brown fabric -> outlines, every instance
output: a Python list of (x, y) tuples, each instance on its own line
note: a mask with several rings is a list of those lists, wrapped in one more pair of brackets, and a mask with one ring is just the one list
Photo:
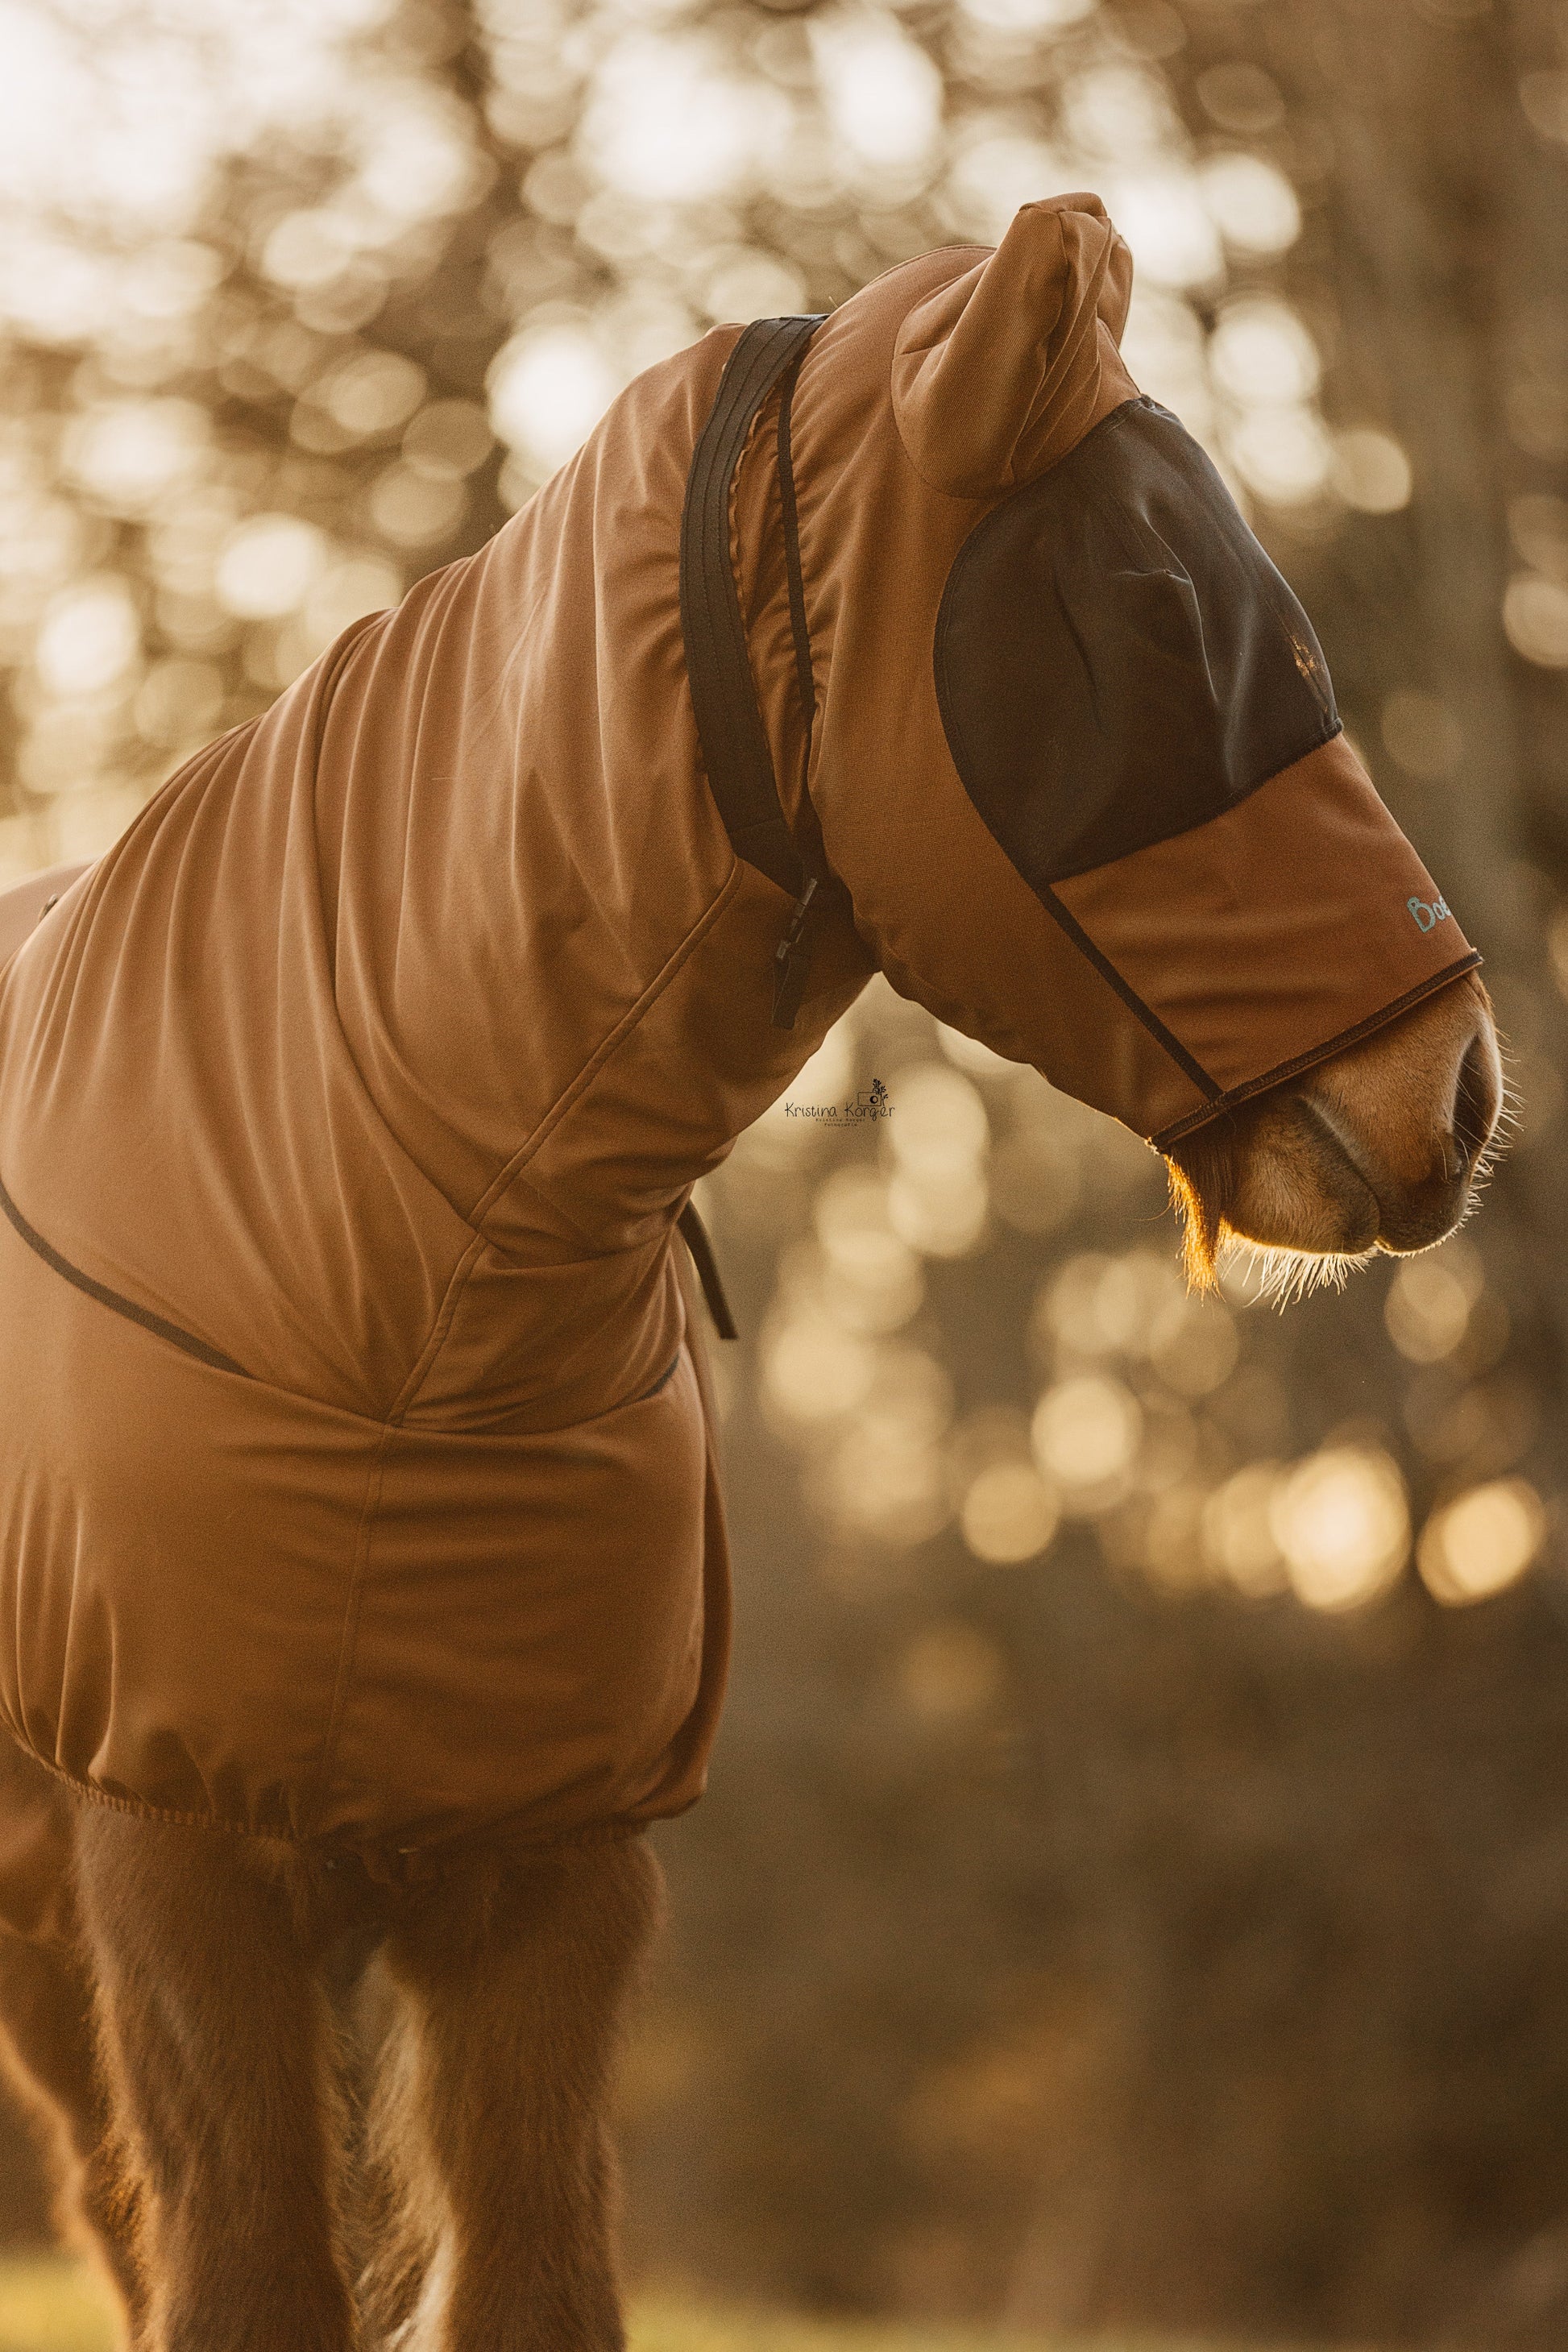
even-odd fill
[(982, 499), (1029, 481), (1071, 450), (1104, 409), (1107, 384), (1121, 400), (1132, 389), (1116, 352), (1129, 309), (1132, 258), (1095, 195), (1077, 193), (1024, 207), (995, 252), (913, 307), (898, 331), (891, 373), (894, 412), (909, 454), (923, 479), (937, 489)]
[[(890, 271), (825, 322), (807, 354), (793, 401), (795, 465), (804, 574), (818, 698), (811, 791), (830, 867), (850, 888), (859, 933), (898, 990), (1014, 1059), (1039, 1066), (1057, 1086), (1114, 1115), (1147, 1105), (1163, 1125), (1203, 1105), (1203, 1097), (1025, 885), (962, 791), (943, 739), (931, 659), (936, 617), (949, 570), (968, 532), (992, 503), (938, 493), (915, 470), (891, 405), (865, 389), (888, 383), (902, 323), (955, 278), (969, 278), (985, 257), (962, 247), (931, 255)], [(782, 559), (771, 596), (751, 614), (753, 663), (771, 722), (786, 730), (793, 683)], [(1092, 399), (1081, 413), (1086, 430), (1134, 391), (1119, 362), (1081, 346)], [(739, 486), (737, 513), (763, 520), (773, 475), (771, 422), (765, 413)], [(795, 756), (780, 760), (781, 787), (793, 799), (798, 769)]]
[(72, 1866), (72, 1811), (57, 1780), (13, 1740), (0, 1734), (0, 1927), (37, 1943), (70, 1946), (75, 1940)]
[(1420, 860), (1392, 822), (1342, 733), (1210, 822), (1057, 886), (1057, 895), (1093, 944), (1200, 1066), (1226, 1101), (1257, 1091), (1473, 965), (1475, 954)]
[[(818, 331), (795, 391), (795, 469), (817, 708), (808, 804), (779, 520), (774, 405), (759, 418), (735, 487), (734, 555), (760, 698), (793, 822), (820, 830), (852, 909), (825, 920), (795, 1028), (772, 1027), (772, 964), (785, 895), (734, 857), (701, 772), (679, 627), (678, 534), (688, 466), (737, 331), (726, 328), (633, 383), (573, 462), (486, 548), (354, 627), (266, 714), (193, 759), (0, 968), (0, 1179), (26, 1229), (140, 1323), (63, 1276), (12, 1220), (0, 1224), (0, 1708), (17, 1738), (81, 1789), (181, 1819), (340, 1843), (394, 1877), (435, 1869), (461, 1840), (615, 1833), (689, 1804), (700, 1790), (722, 1684), (729, 1598), (711, 1430), (694, 1373), (671, 1229), (693, 1182), (784, 1088), (876, 966), (937, 1014), (1149, 1134), (1206, 1113), (1218, 1088), (1323, 1043), (1318, 1024), (1432, 972), (1434, 950), (1369, 878), (1413, 870), (1387, 818), (1293, 790), (1301, 883), (1367, 911), (1289, 933), (1275, 960), (1243, 899), (1264, 799), (1228, 850), (1173, 843), (1121, 881), (1134, 896), (1183, 874), (1213, 912), (1239, 877), (1205, 976), (1189, 915), (1162, 929), (1083, 876), (1081, 934), (1026, 886), (964, 794), (946, 750), (931, 674), (934, 619), (953, 556), (997, 496), (1133, 394), (1115, 352), (1126, 265), (1097, 204), (1027, 207), (996, 257), (956, 247), (889, 272)], [(1329, 936), (1348, 962), (1342, 989), (1302, 988), (1279, 961)], [(1188, 1031), (1216, 1076), (1201, 1083), (1146, 1018), (1141, 990)]]
[(847, 922), (821, 941), (797, 1031), (773, 1030), (768, 975), (782, 894), (735, 863), (700, 773), (679, 645), (675, 530), (691, 446), (734, 335), (727, 331), (638, 382), (577, 460), (492, 545), (355, 629), (265, 715), (189, 762), (0, 972), (0, 1182), (49, 1246), (87, 1276), (236, 1360), (245, 1379), (196, 1361), (69, 1286), (0, 1222), (1, 1697), (7, 1723), (39, 1756), (90, 1790), (185, 1818), (354, 1843), (376, 1869), (404, 1874), (462, 1833), (544, 1838), (628, 1825), (685, 1806), (700, 1791), (724, 1673), (726, 1560), (711, 1444), (690, 1364), (670, 1228), (693, 1181), (778, 1093), (864, 981), (869, 962)]
[[(1355, 1023), (1390, 1017), (1415, 992), (1474, 959), (1453, 918), (1424, 935), (1405, 905), (1430, 879), (1340, 739), (1223, 820), (1037, 897), (984, 824), (958, 777), (942, 729), (931, 658), (938, 613), (954, 559), (1000, 498), (947, 495), (932, 480), (969, 478), (976, 430), (1000, 449), (1004, 413), (1025, 447), (1066, 314), (1081, 319), (1097, 296), (1084, 257), (1104, 235), (1099, 209), (1067, 236), (1052, 207), (1026, 206), (992, 257), (957, 247), (893, 269), (826, 321), (809, 350), (793, 400), (794, 448), (804, 575), (819, 701), (810, 792), (832, 870), (849, 887), (859, 932), (896, 986), (939, 1015), (1150, 1138), (1180, 1131), (1286, 1066), (1321, 1055)], [(985, 346), (963, 333), (995, 279), (1036, 321), (1037, 375), (988, 370)], [(1079, 337), (1075, 418), (1081, 435), (1136, 393), (1100, 333)], [(910, 322), (917, 322), (922, 369), (943, 391), (925, 407), (918, 472), (897, 405), (868, 399), (864, 386), (898, 375)], [(788, 619), (777, 599), (753, 625), (752, 651), (763, 677), (782, 668)], [(1268, 884), (1256, 917), (1225, 878), (1238, 845), (1268, 834), (1251, 878)], [(1047, 299), (1051, 254), (1068, 252), (1067, 289)], [(1073, 916), (1078, 904), (1092, 905), (1104, 941)], [(1203, 897), (1199, 920), (1180, 895), (1189, 879)], [(1339, 963), (1327, 981), (1317, 966), (1326, 940)], [(1137, 971), (1120, 968), (1125, 941)]]
[(0, 894), (0, 971), (30, 935), (45, 913), (89, 868), (84, 863), (74, 863), (44, 869)]
[[(398, 1848), (428, 1845), (514, 1813), (519, 1786), (537, 1791), (527, 1828), (539, 1838), (606, 1819), (645, 1819), (691, 1795), (690, 1763), (704, 1743), (723, 1660), (722, 1532), (691, 1507), (709, 1485), (704, 1427), (689, 1356), (658, 1391), (560, 1436), (421, 1432), (374, 1423), (263, 1383), (212, 1371), (65, 1286), (7, 1230), (0, 1229), (0, 1284), (23, 1328), (49, 1331), (26, 1396), (9, 1397), (7, 1515), (17, 1552), (15, 1652), (5, 1657), (0, 1700), (27, 1745), (115, 1797), (133, 1797), (172, 1817)], [(706, 1537), (713, 1614), (704, 1677)], [(497, 1560), (498, 1512), (511, 1542)]]

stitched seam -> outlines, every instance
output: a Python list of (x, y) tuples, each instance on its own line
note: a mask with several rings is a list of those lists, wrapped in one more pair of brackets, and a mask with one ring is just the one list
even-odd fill
[(469, 1213), (468, 1221), (478, 1228), (514, 1176), (539, 1150), (590, 1082), (661, 996), (739, 888), (743, 876), (741, 861), (735, 861), (717, 893), (638, 999), (627, 1010), (539, 1124), (527, 1141), (501, 1169)]
[[(800, 540), (800, 517), (792, 445), (793, 402), (802, 371), (810, 354), (808, 346), (793, 362), (782, 378), (777, 421), (775, 463), (780, 496), (780, 515), (798, 696), (805, 730), (800, 769), (800, 799), (795, 824), (780, 795), (781, 810), (805, 874), (819, 884), (819, 898), (831, 890), (842, 899), (847, 895), (829, 867), (819, 817), (811, 793), (811, 773), (816, 744), (816, 684)], [(797, 825), (805, 839), (805, 846), (795, 838)]]
[(1275, 770), (1247, 785), (1224, 806), (1171, 831), (1108, 859), (1097, 859), (1093, 864), (1075, 867), (1053, 877), (1054, 882), (1061, 882), (1104, 871), (1150, 849), (1158, 848), (1203, 829), (1207, 824), (1218, 822), (1247, 803), (1256, 794), (1344, 733), (1343, 721), (1336, 715), (1326, 733)]
[(791, 436), (793, 397), (805, 357), (804, 352), (786, 373), (781, 383), (777, 431), (777, 467), (788, 600), (805, 741), (802, 767), (803, 777), (809, 772), (815, 729), (816, 688), (801, 562), (798, 509)]
[(1063, 930), (1177, 1066), (1211, 1099), (1217, 1097), (1222, 1089), (1134, 989), (1052, 890), (1042, 886), (1035, 893)]
[[(789, 367), (795, 344), (803, 352), (820, 320), (793, 318), (753, 322), (733, 347), (712, 407), (693, 452), (680, 525), (680, 610), (689, 685), (707, 782), (733, 846), (791, 896), (799, 895), (806, 872), (785, 818), (750, 662), (730, 548), (730, 520), (734, 474), (771, 390)], [(762, 847), (767, 865), (740, 846), (742, 836)], [(732, 786), (740, 780), (742, 803), (731, 824)]]
[[(1054, 467), (993, 506), (975, 524), (959, 550), (945, 583), (933, 633), (933, 667), (939, 710), (961, 784), (964, 782), (959, 757), (971, 758), (968, 743), (952, 706), (949, 690), (944, 625), (954, 596), (967, 571), (980, 553), (987, 525), (1011, 499), (1048, 478)], [(1269, 782), (1343, 733), (1343, 723), (1334, 706), (1331, 693), (1328, 713), (1318, 738), (1274, 770), (1245, 786), (1226, 806), (1107, 860), (1102, 859), (1050, 876), (1051, 884), (1073, 879), (1168, 840), (1177, 839), (1241, 804)], [(1058, 465), (1065, 465), (1101, 435), (1111, 437), (1108, 428), (1119, 428), (1139, 410), (1169, 415), (1145, 394), (1123, 403), (1100, 422)], [(1131, 528), (1133, 520), (1098, 492), (1090, 491), (1086, 502), (1112, 528), (1131, 558), (1149, 553)], [(1283, 645), (1293, 651), (1292, 642), (1271, 597), (1267, 600), (1267, 610)]]
[(327, 1782), (333, 1769), (355, 1664), (363, 1593), (375, 1516), (379, 1505), (387, 1455), (395, 1432), (390, 1422), (384, 1426), (370, 1472), (356, 1536), (354, 1561), (346, 1599), (332, 1701), (317, 1765), (310, 1778), (302, 1809), (307, 1816), (324, 1801)]
[(610, 1033), (526, 1142), (498, 1174), (471, 1213), (476, 1235), (455, 1268), (426, 1342), (388, 1417), (398, 1424), (417, 1397), (449, 1333), (455, 1316), (482, 1246), (496, 1246), (480, 1223), (613, 1055), (638, 1026), (711, 929), (740, 887), (743, 871), (738, 858), (717, 894), (642, 995)]
[[(674, 1378), (679, 1365), (681, 1349), (678, 1349), (668, 1366), (655, 1382), (637, 1396), (626, 1402), (630, 1404), (638, 1404), (647, 1402), (660, 1394)], [(625, 1410), (625, 1406), (609, 1410)], [(591, 1424), (574, 1424), (587, 1427)], [(602, 1415), (594, 1417), (598, 1419), (605, 1417)]]
[[(744, 404), (748, 411), (745, 439), (754, 428), (756, 402), (752, 379), (760, 378), (765, 392), (768, 368), (781, 338), (776, 329), (763, 337), (749, 330), (734, 348), (710, 415), (694, 452), (691, 485), (693, 535), (704, 553), (711, 535), (706, 525), (716, 517), (716, 488), (723, 489), (725, 558), (728, 566), (728, 515), (731, 488), (740, 451), (727, 464), (719, 461), (728, 455), (725, 445), (733, 436), (736, 415)], [(722, 622), (730, 617), (721, 583), (717, 590), (706, 564), (700, 559), (691, 565), (688, 582), (689, 619), (698, 661), (694, 667), (718, 676), (723, 669), (722, 647), (728, 635)], [(771, 810), (748, 814), (742, 827), (748, 834), (773, 822)], [(710, 789), (715, 784), (714, 765), (702, 746)], [(742, 714), (742, 732), (751, 715)], [(721, 715), (731, 720), (736, 714), (728, 710)], [(683, 552), (686, 534), (683, 516)]]
[(298, 1844), (302, 1842), (286, 1830), (252, 1829), (247, 1824), (231, 1822), (214, 1815), (187, 1812), (119, 1795), (77, 1775), (42, 1754), (10, 1726), (11, 1735), (28, 1758), (74, 1794), (105, 1808), (170, 1825), (207, 1829), (236, 1836), (257, 1835)]

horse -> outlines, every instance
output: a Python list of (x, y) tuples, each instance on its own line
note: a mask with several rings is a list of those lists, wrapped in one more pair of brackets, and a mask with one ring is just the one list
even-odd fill
[(623, 2345), (607, 2101), (616, 2033), (662, 1899), (644, 1831), (699, 1795), (722, 1687), (728, 1587), (697, 1285), (674, 1244), (695, 1182), (786, 1085), (871, 975), (1137, 1129), (1166, 1160), (1199, 1286), (1232, 1237), (1317, 1268), (1431, 1246), (1465, 1217), (1500, 1117), (1500, 1050), (1475, 953), (1345, 743), (1316, 638), (1205, 457), (1121, 365), (1131, 261), (1094, 196), (1026, 205), (994, 252), (950, 247), (890, 272), (831, 316), (721, 329), (629, 386), (574, 461), (485, 548), (353, 629), (267, 713), (196, 755), (91, 868), (40, 877), (0, 902), (0, 2016), (13, 2078), (44, 2120), (62, 2227), (96, 2252), (137, 2352), (613, 2352)]

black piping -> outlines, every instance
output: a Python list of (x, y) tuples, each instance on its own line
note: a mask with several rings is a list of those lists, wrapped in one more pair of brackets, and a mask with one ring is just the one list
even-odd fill
[(1034, 886), (1043, 906), (1144, 1027), (1212, 1104), (1219, 1103), (1223, 1090), (1131, 986), (1049, 887), (1042, 884)]
[(742, 332), (726, 366), (711, 412), (696, 446), (687, 485), (681, 526), (679, 597), (691, 691), (709, 781), (736, 852), (795, 898), (806, 878), (780, 803), (768, 740), (750, 669), (742, 614), (730, 555), (730, 496), (734, 472), (756, 415), (787, 367), (797, 359), (818, 322), (810, 317), (756, 320)]
[(631, 1401), (635, 1405), (649, 1401), (663, 1391), (673, 1378), (679, 1367), (680, 1358), (679, 1349), (666, 1370), (651, 1386)]
[(236, 1360), (186, 1331), (92, 1278), (60, 1255), (29, 1223), (0, 1181), (0, 1208), (22, 1240), (58, 1275), (96, 1301), (212, 1368), (246, 1379), (252, 1378)]
[(1149, 1139), (1154, 1149), (1162, 1150), (1223, 1113), (1319, 1065), (1335, 1054), (1364, 1039), (1451, 982), (1479, 966), (1484, 959), (1479, 950), (1415, 985), (1359, 1023), (1262, 1076), (1219, 1095), (1202, 1110), (1187, 1114)]

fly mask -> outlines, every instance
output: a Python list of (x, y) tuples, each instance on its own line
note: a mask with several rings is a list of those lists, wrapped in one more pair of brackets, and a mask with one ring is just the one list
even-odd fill
[[(838, 905), (903, 992), (1163, 1144), (1368, 1034), (1479, 961), (1345, 740), (1321, 648), (1301, 606), (1247, 524), (1215, 467), (1173, 415), (1133, 386), (1117, 355), (1131, 265), (1097, 198), (1077, 194), (1026, 207), (989, 258), (943, 252), (889, 274), (833, 317), (758, 320), (736, 343), (689, 475), (681, 551), (681, 617), (706, 774), (736, 853), (790, 895), (774, 963), (774, 1022), (791, 1027), (806, 985), (814, 929)], [(804, 756), (782, 797), (731, 558), (731, 488), (755, 422), (769, 416)]]

